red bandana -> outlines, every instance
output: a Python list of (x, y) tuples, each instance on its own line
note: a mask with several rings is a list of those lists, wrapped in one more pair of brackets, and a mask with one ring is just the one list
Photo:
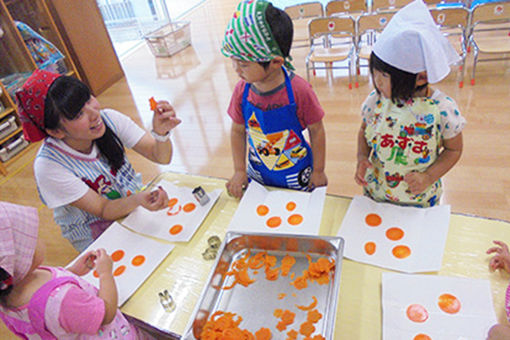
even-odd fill
[(25, 139), (31, 142), (36, 142), (44, 139), (47, 135), (44, 126), (44, 103), (48, 89), (55, 79), (61, 76), (61, 75), (38, 69), (29, 77), (20, 90), (19, 89), (16, 93), (17, 102), (24, 133)]

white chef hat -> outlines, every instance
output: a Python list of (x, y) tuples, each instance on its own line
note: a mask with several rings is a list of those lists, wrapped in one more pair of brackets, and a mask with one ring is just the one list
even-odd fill
[(395, 68), (415, 74), (427, 70), (428, 83), (438, 83), (450, 73), (450, 65), (456, 63), (460, 58), (456, 51), (436, 25), (429, 11), (422, 0), (415, 0), (397, 12), (390, 21), (378, 38), (373, 48), (373, 52), (382, 60)]

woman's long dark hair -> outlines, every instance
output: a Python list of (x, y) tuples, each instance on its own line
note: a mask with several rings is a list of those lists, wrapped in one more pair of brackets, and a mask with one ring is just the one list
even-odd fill
[[(44, 125), (46, 129), (53, 130), (60, 127), (60, 121), (62, 117), (71, 120), (75, 119), (91, 96), (89, 88), (81, 81), (73, 77), (65, 76), (61, 76), (52, 83), (49, 89), (45, 100), (44, 115)], [(98, 147), (102, 156), (106, 158), (109, 165), (116, 171), (120, 169), (124, 162), (125, 151), (122, 142), (118, 137), (103, 119), (106, 128), (103, 136), (94, 141)]]
[[(415, 93), (428, 86), (428, 83), (417, 87), (416, 84), (417, 74), (410, 73), (391, 66), (378, 57), (373, 51), (370, 56), (369, 67), (373, 77), (373, 71), (376, 70), (390, 75), (391, 83), (391, 100), (396, 104), (407, 101), (412, 98)], [(379, 92), (376, 86), (376, 90)]]

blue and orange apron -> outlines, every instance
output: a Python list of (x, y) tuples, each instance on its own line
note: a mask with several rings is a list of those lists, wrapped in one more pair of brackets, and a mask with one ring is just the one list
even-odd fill
[(242, 109), (248, 140), (248, 176), (261, 184), (300, 190), (306, 190), (309, 182), (313, 163), (311, 148), (302, 134), (303, 129), (297, 116), (297, 109), (289, 76), (283, 67), (285, 78), (285, 84), (290, 104), (268, 111), (264, 111), (252, 104), (247, 100), (251, 84), (246, 84), (243, 95), (242, 104)]

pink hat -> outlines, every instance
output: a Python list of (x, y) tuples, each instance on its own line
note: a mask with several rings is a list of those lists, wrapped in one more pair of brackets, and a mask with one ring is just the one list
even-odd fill
[(24, 133), (25, 139), (32, 142), (36, 142), (42, 140), (47, 136), (44, 125), (44, 104), (47, 92), (50, 86), (56, 78), (60, 77), (62, 75), (38, 69), (30, 76), (21, 88), (16, 93), (17, 102)]
[(13, 278), (13, 284), (15, 284), (24, 278), (28, 273), (32, 265), (33, 257), (37, 242), (38, 234), (38, 222), (39, 224), (37, 209), (5, 202), (0, 202), (0, 267), (9, 273)]

